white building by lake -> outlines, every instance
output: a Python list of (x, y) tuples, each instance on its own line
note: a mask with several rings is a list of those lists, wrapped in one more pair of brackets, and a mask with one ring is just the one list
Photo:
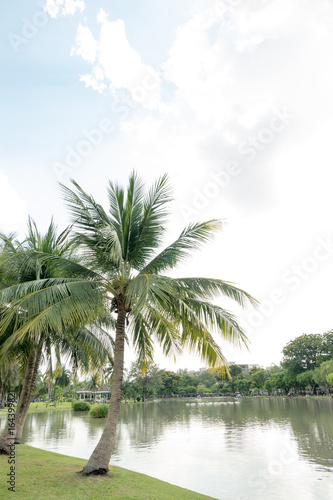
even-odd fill
[(109, 385), (105, 384), (95, 389), (97, 390), (92, 390), (88, 385), (78, 390), (77, 393), (79, 397), (79, 400), (90, 401), (109, 401), (111, 396), (111, 388)]

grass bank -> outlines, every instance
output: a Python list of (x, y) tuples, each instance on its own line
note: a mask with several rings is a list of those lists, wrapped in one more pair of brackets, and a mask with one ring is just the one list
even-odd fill
[[(58, 405), (49, 407), (43, 402), (40, 402), (36, 403), (30, 403), (28, 413), (32, 413), (46, 411), (56, 411), (66, 409), (71, 409), (71, 406), (72, 407), (70, 402), (57, 403), (57, 404)], [(5, 408), (1, 408), (0, 415), (7, 415), (9, 409)]]
[[(84, 477), (77, 473), (86, 464), (86, 460), (66, 456), (45, 451), (25, 445), (17, 445), (15, 451), (15, 480), (16, 484), (13, 498), (18, 499), (30, 500), (40, 498), (44, 500), (53, 499), (66, 499), (70, 500), (87, 499), (152, 500), (212, 500), (212, 497), (205, 496), (138, 473), (117, 467), (110, 466), (110, 472), (104, 476), (98, 476)], [(8, 462), (8, 456), (0, 455), (0, 484), (1, 498), (11, 498), (6, 475), (11, 471)]]
[[(71, 409), (73, 407), (72, 406), (71, 402), (65, 402), (59, 403), (58, 402), (56, 406), (47, 406), (45, 402), (30, 403), (28, 413), (35, 413), (45, 411), (55, 411), (67, 409)], [(8, 412), (8, 408), (1, 408), (0, 411), (0, 417), (3, 415), (7, 415)], [(122, 404), (134, 404), (138, 405), (143, 403), (142, 402), (138, 402), (128, 401), (126, 403), (122, 400)]]

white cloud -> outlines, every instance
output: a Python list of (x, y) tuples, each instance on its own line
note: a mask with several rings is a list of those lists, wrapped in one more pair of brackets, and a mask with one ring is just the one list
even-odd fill
[[(212, 9), (203, 8), (195, 13), (189, 21), (179, 28), (174, 43), (169, 52), (169, 58), (162, 66), (165, 79), (177, 86), (173, 103), (174, 109), (185, 111), (187, 107), (194, 112), (197, 120), (222, 133), (229, 126), (251, 128), (261, 120), (278, 104), (292, 104), (294, 108), (304, 109), (305, 89), (317, 84), (317, 76), (311, 69), (319, 67), (325, 75), (324, 86), (328, 80), (332, 82), (333, 74), (329, 60), (332, 47), (332, 41), (329, 24), (332, 17), (332, 4), (325, 0), (320, 1), (320, 8), (307, 0), (296, 0), (292, 2), (285, 0), (260, 0), (256, 2), (250, 1), (233, 2), (230, 6), (224, 1), (223, 7), (214, 18), (211, 13)], [(307, 77), (307, 86), (303, 84)]]
[[(154, 163), (153, 156), (158, 157), (163, 169), (174, 171), (178, 178), (186, 179), (187, 193), (196, 188), (201, 189), (207, 172), (224, 168), (229, 160), (240, 160), (243, 174), (236, 177), (222, 196), (232, 205), (250, 209), (267, 209), (269, 204), (279, 203), (278, 187), (282, 189), (287, 178), (291, 191), (282, 208), (286, 217), (294, 202), (293, 192), (297, 191), (303, 202), (313, 183), (312, 175), (305, 175), (304, 165), (308, 165), (309, 150), (313, 143), (313, 125), (318, 119), (318, 108), (320, 112), (321, 127), (316, 129), (316, 142), (313, 146), (319, 159), (326, 154), (324, 132), (331, 129), (333, 106), (330, 89), (333, 83), (333, 73), (330, 62), (333, 45), (333, 38), (327, 27), (328, 14), (332, 12), (332, 7), (325, 1), (321, 2), (322, 9), (315, 9), (311, 2), (297, 0), (291, 5), (285, 0), (239, 2), (213, 16), (211, 10), (200, 9), (178, 30), (167, 61), (162, 65), (164, 78), (174, 84), (176, 89), (170, 104), (174, 114), (147, 120), (145, 113), (122, 124), (122, 130), (132, 135), (132, 140), (125, 155), (132, 155), (131, 161), (143, 168)], [(281, 133), (276, 133), (269, 144), (261, 144), (254, 161), (250, 164), (244, 155), (240, 157), (238, 147), (241, 142), (249, 142), (256, 139), (261, 130), (267, 129), (276, 109), (295, 115)], [(324, 176), (326, 172), (325, 161), (320, 161), (315, 168)], [(124, 68), (119, 76), (118, 85), (125, 85)], [(302, 179), (302, 190), (298, 189), (299, 179)], [(293, 159), (292, 169), (287, 155)], [(99, 84), (96, 77), (92, 83)], [(310, 206), (305, 203), (305, 211)], [(149, 143), (149, 152), (145, 147)]]
[(80, 23), (76, 35), (76, 45), (75, 49), (72, 49), (71, 55), (75, 54), (79, 54), (85, 60), (92, 64), (94, 63), (97, 55), (98, 44), (88, 27), (84, 27)]
[(82, 0), (45, 0), (45, 5), (44, 9), (52, 18), (56, 18), (60, 15), (66, 16), (73, 15), (78, 11), (81, 12), (86, 8), (85, 2)]
[(114, 93), (126, 89), (130, 94), (133, 101), (150, 110), (157, 109), (160, 103), (160, 95), (161, 79), (159, 74), (151, 65), (144, 64), (140, 56), (131, 46), (126, 37), (125, 26), (123, 20), (109, 21), (105, 12), (100, 10), (97, 21), (101, 24), (99, 40), (96, 40), (88, 27), (79, 26), (76, 36), (76, 45), (72, 50), (72, 54), (80, 55), (85, 60), (93, 65), (92, 73), (82, 76), (81, 79), (85, 84), (100, 92), (104, 92), (107, 88)]
[(26, 219), (27, 217), (26, 204), (11, 185), (6, 175), (0, 170), (0, 231), (6, 233), (17, 231), (21, 231), (25, 225)]
[(120, 129), (130, 135), (135, 136), (137, 142), (142, 145), (143, 144), (147, 145), (148, 142), (157, 140), (161, 135), (161, 129), (163, 122), (162, 120), (155, 120), (149, 116), (145, 118), (140, 120), (121, 122)]

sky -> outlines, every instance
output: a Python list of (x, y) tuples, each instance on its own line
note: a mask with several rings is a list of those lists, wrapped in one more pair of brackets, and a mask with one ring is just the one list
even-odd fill
[[(69, 216), (60, 193), (59, 182), (69, 185), (71, 177), (106, 207), (106, 185), (109, 178), (124, 185), (134, 168), (148, 185), (167, 171), (173, 188), (174, 198), (165, 244), (172, 242), (189, 222), (223, 218), (223, 231), (188, 262), (175, 271), (175, 275), (213, 277), (232, 282), (253, 295), (261, 304), (259, 308), (243, 310), (221, 296), (216, 301), (237, 315), (250, 340), (250, 351), (236, 349), (220, 340), (229, 361), (267, 366), (281, 361), (283, 347), (292, 339), (302, 334), (323, 333), (333, 328), (331, 277), (333, 273), (332, 173), (333, 85), (333, 2), (328, 0), (172, 0), (163, 3), (151, 0), (19, 0), (3, 2), (0, 20), (1, 43), (0, 108), (0, 230), (24, 235), (28, 214), (45, 230), (53, 214), (60, 229), (69, 224)], [(185, 354), (177, 361), (163, 359), (157, 348), (156, 359), (160, 367), (198, 369), (203, 363), (197, 358)], [(127, 351), (128, 361), (135, 355)]]

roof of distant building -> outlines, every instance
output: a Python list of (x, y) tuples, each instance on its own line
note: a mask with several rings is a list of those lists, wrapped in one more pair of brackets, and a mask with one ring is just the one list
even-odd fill
[(96, 389), (92, 389), (89, 385), (87, 385), (76, 391), (78, 393), (86, 392), (91, 393), (102, 393), (107, 392), (105, 393), (111, 392), (111, 388), (109, 385), (105, 384), (104, 384)]

